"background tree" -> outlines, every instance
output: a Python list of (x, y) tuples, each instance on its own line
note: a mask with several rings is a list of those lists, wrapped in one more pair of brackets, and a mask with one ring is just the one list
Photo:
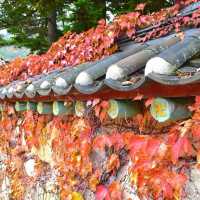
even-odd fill
[(81, 32), (90, 28), (96, 25), (99, 20), (103, 18), (106, 18), (106, 1), (104, 0), (74, 0), (69, 4), (65, 4), (65, 11), (66, 11), (62, 17), (62, 20), (64, 20), (64, 31), (70, 31)]
[(45, 51), (51, 43), (57, 39), (58, 35), (56, 16), (57, 11), (62, 5), (63, 1), (49, 1), (45, 5), (45, 1), (17, 0), (5, 0), (0, 6), (0, 25), (1, 29), (6, 28), (9, 32), (13, 34), (11, 43), (21, 46), (25, 46), (32, 49), (34, 51), (36, 50)]
[(146, 3), (145, 12), (147, 13), (155, 11), (159, 11), (161, 8), (172, 5), (175, 3), (173, 0), (113, 0), (109, 1), (110, 4), (109, 9), (110, 9), (112, 13), (116, 14), (120, 14), (133, 11), (133, 10), (136, 6), (137, 5), (141, 3)]
[[(145, 12), (150, 12), (158, 10), (173, 3), (173, 1), (165, 0), (161, 0), (157, 1), (153, 0), (47, 0), (6, 0), (0, 4), (0, 25), (1, 29), (6, 28), (13, 36), (9, 44), (14, 44), (20, 46), (24, 46), (29, 48), (33, 51), (44, 52), (63, 32), (70, 31), (80, 32), (96, 25), (101, 18), (109, 18), (108, 12), (115, 15), (132, 11), (138, 3), (147, 3), (147, 7), (145, 8)], [(8, 44), (8, 42), (0, 39), (1, 44)]]

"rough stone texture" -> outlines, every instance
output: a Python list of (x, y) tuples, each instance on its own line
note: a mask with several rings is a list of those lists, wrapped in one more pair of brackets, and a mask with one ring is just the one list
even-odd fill
[[(187, 183), (185, 188), (185, 192), (186, 196), (182, 199), (185, 200), (200, 200), (200, 169), (193, 167), (188, 173), (189, 179)], [(117, 178), (121, 183), (123, 191), (123, 198), (124, 200), (128, 200), (129, 198), (133, 200), (140, 200), (138, 196), (137, 197), (136, 189), (132, 187), (131, 188), (130, 181), (130, 177), (129, 179), (127, 168), (128, 170), (128, 164), (122, 168), (118, 174), (118, 176)]]
[(95, 200), (95, 195), (92, 191), (87, 189), (84, 194), (84, 199), (87, 200)]
[(125, 166), (122, 167), (118, 173), (117, 179), (121, 184), (122, 189), (123, 193), (123, 199), (126, 200), (124, 199), (140, 200), (138, 196), (137, 197), (136, 188), (131, 187), (130, 176), (128, 174), (128, 169), (130, 165), (129, 161)]
[(186, 185), (185, 191), (186, 195), (187, 196), (183, 199), (185, 200), (200, 200), (200, 169), (194, 168), (192, 168), (189, 173), (189, 179)]
[(6, 154), (0, 153), (0, 200), (9, 200), (10, 186), (10, 181), (8, 177), (4, 175), (4, 171), (6, 168), (5, 164), (4, 163), (4, 162), (7, 158)]
[[(45, 173), (38, 182), (43, 184), (36, 184), (35, 187), (26, 188), (25, 200), (60, 200), (58, 193), (57, 186), (55, 189), (56, 172), (49, 169), (51, 171), (45, 171)], [(116, 176), (110, 176), (108, 179), (104, 180), (106, 184), (109, 184), (111, 181), (116, 180), (121, 183), (123, 194), (123, 200), (141, 200), (137, 195), (137, 188), (131, 187), (129, 174), (128, 173), (128, 169), (131, 163), (126, 160), (123, 165), (118, 172)], [(185, 190), (185, 194), (188, 195), (184, 197), (183, 200), (200, 200), (200, 170), (194, 167), (187, 171), (188, 173), (189, 179), (186, 185)], [(93, 164), (93, 168), (99, 168), (103, 173), (105, 170), (106, 164), (108, 156), (106, 151), (104, 152), (96, 150), (92, 152), (91, 157)], [(10, 191), (9, 186), (9, 180), (5, 180), (4, 177), (0, 177), (0, 200), (9, 200), (9, 195)], [(84, 200), (95, 200), (95, 194), (91, 190), (87, 189), (84, 192)], [(6, 155), (0, 153), (0, 176), (5, 168), (3, 162), (6, 158)], [(110, 128), (106, 127), (102, 130), (103, 133), (107, 133), (112, 132), (113, 128), (113, 123)], [(16, 135), (18, 134), (18, 130), (16, 128)]]
[(6, 64), (6, 63), (1, 57), (0, 60), (0, 67)]

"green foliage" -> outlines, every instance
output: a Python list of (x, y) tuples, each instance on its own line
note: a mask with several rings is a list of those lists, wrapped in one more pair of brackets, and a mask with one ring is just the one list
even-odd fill
[[(49, 1), (43, 0), (28, 0), (30, 2), (28, 3), (31, 3), (33, 8), (40, 12), (43, 16), (48, 16), (49, 12), (55, 9), (56, 8), (58, 9), (64, 5), (64, 3), (69, 3), (69, 1), (59, 0), (47, 0)], [(26, 1), (28, 1), (26, 0), (24, 0)]]
[(133, 10), (137, 5), (141, 3), (145, 3), (146, 5), (145, 10), (143, 10), (147, 13), (151, 12), (158, 11), (162, 8), (168, 6), (172, 5), (173, 3), (173, 1), (161, 0), (157, 1), (159, 0), (111, 0), (110, 3), (110, 5), (108, 9), (113, 13), (116, 14), (120, 14), (129, 12), (133, 11)]
[(105, 1), (95, 0), (75, 0), (70, 4), (66, 5), (65, 9), (68, 11), (68, 15), (64, 15), (64, 17), (62, 18), (65, 22), (64, 31), (71, 31), (80, 32), (88, 29), (96, 25), (98, 21), (99, 20), (106, 17), (106, 10)]
[(4, 28), (8, 28), (7, 29), (9, 33), (13, 34), (12, 43), (30, 48), (34, 51), (34, 50), (39, 49), (41, 51), (46, 47), (48, 46), (46, 38), (47, 27), (46, 26), (46, 20), (41, 14), (41, 13), (36, 10), (29, 1), (21, 0), (5, 0), (0, 6), (0, 27)]

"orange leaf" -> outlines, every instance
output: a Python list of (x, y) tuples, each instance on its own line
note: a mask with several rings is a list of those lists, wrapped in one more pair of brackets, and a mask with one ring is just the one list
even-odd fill
[(112, 154), (108, 160), (107, 167), (107, 171), (109, 172), (115, 169), (118, 169), (120, 167), (120, 163), (119, 156), (116, 154)]
[(94, 174), (92, 174), (89, 180), (89, 186), (92, 191), (95, 191), (97, 186), (99, 183), (98, 177)]
[(112, 182), (109, 186), (109, 190), (111, 199), (114, 200), (122, 200), (122, 193), (120, 184), (116, 181)]
[(108, 112), (104, 109), (103, 109), (100, 114), (99, 117), (101, 122), (106, 119), (107, 113)]
[(131, 150), (131, 155), (134, 156), (135, 154), (136, 153), (140, 151), (144, 151), (145, 147), (146, 148), (147, 143), (147, 139), (143, 136), (140, 136), (134, 135), (129, 139), (131, 140), (127, 141), (127, 144), (126, 144), (129, 150)]
[(193, 137), (198, 138), (196, 139), (200, 139), (200, 126), (193, 126), (192, 129), (192, 133)]

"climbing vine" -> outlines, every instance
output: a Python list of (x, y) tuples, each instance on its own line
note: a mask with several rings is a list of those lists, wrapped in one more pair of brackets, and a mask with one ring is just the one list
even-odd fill
[[(129, 165), (127, 171), (132, 188), (137, 188), (137, 193), (139, 197), (151, 197), (154, 199), (181, 199), (184, 194), (184, 188), (188, 179), (187, 175), (187, 171), (190, 166), (194, 166), (199, 167), (200, 148), (200, 139), (199, 128), (200, 116), (199, 97), (196, 97), (196, 103), (189, 108), (194, 112), (190, 119), (162, 126), (153, 119), (147, 110), (130, 119), (124, 120), (110, 120), (106, 117), (101, 119), (100, 126), (94, 127), (93, 118), (84, 116), (83, 118), (72, 115), (55, 117), (51, 115), (39, 115), (33, 111), (28, 111), (20, 113), (15, 113), (12, 105), (6, 104), (0, 120), (1, 134), (1, 143), (0, 147), (1, 154), (6, 154), (8, 158), (4, 161), (6, 166), (4, 173), (11, 181), (10, 185), (11, 191), (10, 196), (14, 199), (23, 199), (28, 184), (34, 185), (44, 174), (47, 165), (56, 171), (56, 180), (55, 184), (59, 186), (60, 199), (84, 199), (85, 192), (88, 190), (94, 195), (97, 200), (104, 199), (123, 199), (123, 190), (120, 179), (117, 178), (121, 170), (124, 166)], [(30, 176), (25, 167), (30, 155), (35, 162), (34, 169), (34, 176)], [(94, 100), (92, 114), (99, 118), (101, 112), (95, 112), (99, 107), (106, 106), (106, 102)], [(148, 132), (150, 125), (154, 124), (154, 134), (149, 134)], [(109, 123), (114, 124), (109, 129)]]
[[(195, 105), (189, 105), (194, 114), (186, 121), (172, 122), (168, 125), (160, 125), (150, 115), (148, 109), (144, 107), (144, 112), (130, 119), (118, 120), (110, 120), (106, 113), (108, 106), (108, 101), (95, 100), (88, 102), (89, 110), (82, 118), (72, 115), (66, 116), (40, 115), (33, 111), (20, 112), (16, 113), (12, 104), (3, 104), (0, 122), (0, 154), (4, 156), (3, 163), (5, 167), (0, 172), (0, 183), (6, 179), (10, 180), (9, 185), (9, 198), (17, 200), (25, 199), (26, 188), (35, 187), (54, 176), (53, 182), (59, 189), (60, 198), (69, 200), (84, 199), (87, 190), (98, 200), (118, 200), (123, 199), (123, 192), (122, 182), (119, 176), (123, 167), (128, 166), (127, 170), (130, 184), (132, 188), (136, 188), (139, 197), (152, 197), (152, 199), (181, 199), (184, 194), (184, 187), (187, 181), (187, 171), (191, 164), (200, 167), (200, 98), (196, 97)], [(99, 21), (98, 26), (80, 34), (72, 33), (67, 33), (56, 42), (52, 46), (46, 54), (40, 55), (31, 55), (25, 59), (17, 59), (10, 63), (2, 66), (0, 70), (0, 84), (5, 85), (16, 79), (24, 80), (37, 74), (45, 73), (58, 68), (75, 66), (84, 62), (98, 60), (112, 54), (117, 51), (120, 38), (125, 35), (138, 42), (142, 42), (165, 35), (176, 28), (179, 33), (184, 26), (199, 26), (200, 18), (200, 11), (198, 10), (187, 16), (178, 16), (181, 6), (177, 5), (149, 15), (142, 15), (144, 4), (137, 7), (138, 11), (122, 15), (115, 18), (112, 24), (106, 24), (104, 20)], [(139, 34), (138, 30), (151, 26), (154, 27), (144, 35)], [(181, 4), (186, 5), (196, 1), (188, 0)], [(151, 103), (151, 98), (145, 104), (147, 108)], [(54, 187), (52, 191), (57, 191)]]

